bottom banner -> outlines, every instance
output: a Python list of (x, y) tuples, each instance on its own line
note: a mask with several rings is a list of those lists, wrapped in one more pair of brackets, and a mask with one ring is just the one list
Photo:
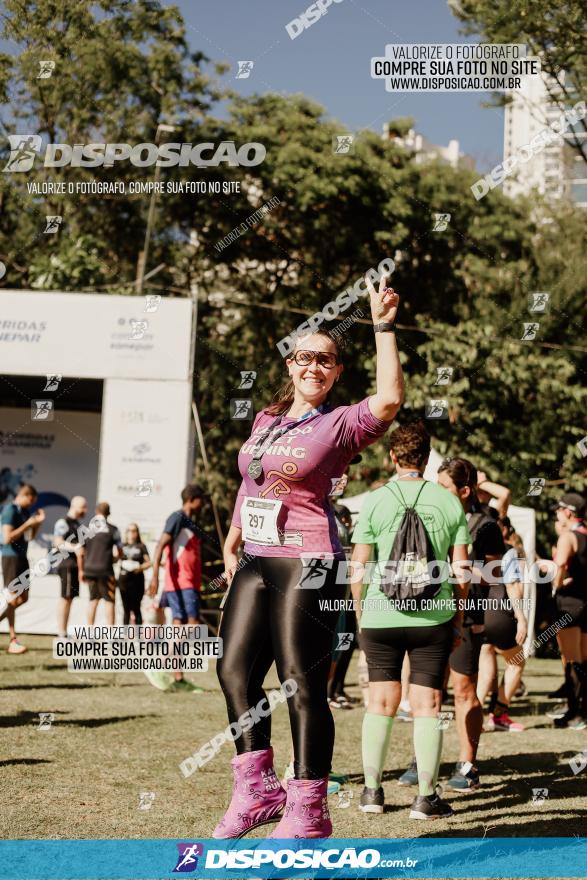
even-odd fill
[(20, 840), (0, 842), (0, 880), (156, 880), (184, 875), (195, 878), (329, 878), (583, 878), (587, 876), (587, 838), (500, 838), (368, 839), (285, 840), (252, 839), (235, 841), (201, 840)]

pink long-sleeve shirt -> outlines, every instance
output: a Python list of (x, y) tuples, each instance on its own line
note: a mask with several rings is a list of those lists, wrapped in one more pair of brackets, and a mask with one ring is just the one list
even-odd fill
[[(344, 557), (328, 498), (336, 482), (344, 473), (351, 459), (359, 452), (384, 434), (392, 422), (377, 418), (370, 412), (367, 398), (356, 404), (317, 412), (277, 439), (262, 456), (263, 473), (256, 481), (246, 471), (253, 456), (254, 444), (276, 418), (262, 411), (256, 415), (250, 437), (239, 450), (238, 464), (243, 480), (236, 500), (232, 524), (241, 529), (241, 507), (245, 497), (280, 500), (282, 504), (277, 522), (280, 544), (269, 546), (245, 541), (245, 552), (258, 556), (293, 557), (309, 554)], [(278, 427), (296, 423), (297, 418), (283, 418)]]

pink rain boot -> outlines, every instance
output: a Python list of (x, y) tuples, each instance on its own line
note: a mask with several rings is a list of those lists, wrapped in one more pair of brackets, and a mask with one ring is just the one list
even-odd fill
[(287, 783), (287, 800), (283, 816), (276, 828), (268, 837), (272, 838), (326, 838), (332, 835), (332, 825), (328, 808), (327, 797), (328, 778), (318, 780), (289, 779)]
[(286, 798), (286, 794), (276, 776), (273, 766), (273, 748), (269, 748), (237, 755), (231, 762), (234, 778), (232, 799), (227, 811), (213, 832), (213, 837), (217, 839), (238, 838), (254, 827), (264, 824), (277, 816), (283, 808)]

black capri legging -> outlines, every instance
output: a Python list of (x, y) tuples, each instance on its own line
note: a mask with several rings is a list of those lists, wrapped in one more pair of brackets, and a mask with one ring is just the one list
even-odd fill
[[(327, 682), (331, 659), (333, 638), (339, 613), (335, 603), (331, 610), (319, 607), (324, 600), (341, 600), (346, 592), (345, 583), (337, 584), (338, 561), (327, 559), (313, 582), (318, 586), (299, 588), (300, 578), (305, 574), (300, 558), (252, 557), (235, 574), (226, 601), (219, 634), (223, 640), (223, 654), (217, 665), (217, 673), (226, 700), (229, 719), (231, 723), (264, 699), (263, 680), (274, 661), (280, 681), (294, 679), (298, 690), (287, 700), (293, 741), (295, 777), (299, 779), (317, 779), (326, 777), (330, 771), (334, 739), (334, 722), (327, 701)], [(266, 748), (270, 745), (271, 717), (267, 715), (234, 740), (238, 754)]]

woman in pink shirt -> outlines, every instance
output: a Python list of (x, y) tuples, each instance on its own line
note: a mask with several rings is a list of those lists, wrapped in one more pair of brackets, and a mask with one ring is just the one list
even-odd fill
[[(393, 327), (400, 299), (382, 276), (378, 292), (367, 278), (376, 343), (376, 393), (356, 404), (331, 408), (327, 396), (344, 371), (335, 341), (322, 329), (299, 340), (285, 363), (290, 378), (274, 404), (256, 415), (251, 436), (241, 447), (238, 462), (243, 479), (223, 552), (229, 588), (222, 620), (223, 655), (216, 666), (238, 752), (232, 762), (234, 785), (231, 804), (213, 834), (217, 838), (239, 837), (250, 829), (284, 814), (271, 837), (328, 837), (332, 832), (326, 794), (334, 741), (334, 723), (327, 701), (327, 680), (339, 609), (335, 603), (346, 594), (345, 558), (328, 498), (353, 457), (385, 433), (403, 402), (403, 378)], [(270, 714), (262, 683), (273, 662), (287, 693), (294, 752), (294, 778), (288, 781), (287, 795), (274, 774)], [(238, 550), (244, 540), (244, 552), (239, 562)]]

